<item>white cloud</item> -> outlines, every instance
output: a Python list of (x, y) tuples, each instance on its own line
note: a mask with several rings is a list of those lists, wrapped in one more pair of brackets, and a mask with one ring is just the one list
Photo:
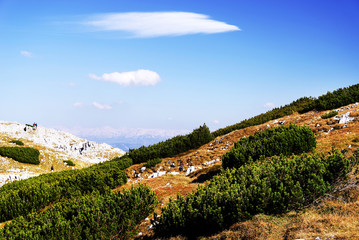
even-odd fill
[(120, 73), (119, 72), (109, 73), (105, 73), (100, 77), (93, 74), (89, 74), (89, 77), (93, 79), (101, 81), (114, 82), (119, 84), (123, 86), (139, 86), (141, 85), (146, 86), (155, 85), (161, 81), (161, 79), (158, 73), (149, 70), (145, 70), (141, 69), (140, 70)]
[(268, 102), (264, 104), (264, 106), (265, 108), (270, 109), (275, 108), (275, 104), (271, 102)]
[(203, 33), (204, 34), (209, 34), (240, 30), (237, 26), (228, 24), (224, 22), (213, 20), (207, 15), (188, 12), (129, 12), (127, 13), (117, 13), (97, 15), (93, 16), (90, 20), (82, 22), (82, 24), (93, 27), (101, 31), (123, 31), (131, 33), (135, 37), (145, 38), (146, 37), (174, 36)]
[(75, 107), (83, 107), (84, 104), (81, 102), (77, 102), (72, 105)]
[(68, 83), (69, 88), (70, 87), (74, 87), (78, 85), (75, 83)]
[(221, 122), (218, 120), (214, 120), (213, 123), (218, 124)]
[(102, 110), (111, 110), (112, 108), (112, 106), (104, 104), (96, 103), (98, 102), (93, 102), (93, 103), (92, 105), (96, 108)]
[(33, 54), (31, 52), (27, 51), (20, 51), (20, 54), (26, 57), (31, 58), (33, 57)]

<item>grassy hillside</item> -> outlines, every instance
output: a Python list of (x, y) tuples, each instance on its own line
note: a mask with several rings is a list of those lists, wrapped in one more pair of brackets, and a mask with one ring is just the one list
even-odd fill
[[(131, 151), (128, 156), (80, 170), (49, 174), (3, 186), (0, 190), (0, 217), (10, 222), (0, 224), (0, 238), (17, 239), (53, 239), (57, 230), (59, 238), (89, 239), (93, 236), (98, 239), (150, 239), (180, 234), (176, 239), (204, 235), (208, 238), (271, 239), (336, 236), (343, 239), (355, 239), (359, 230), (359, 216), (355, 210), (359, 200), (357, 161), (359, 156), (356, 150), (359, 146), (359, 104), (341, 105), (357, 100), (358, 85), (330, 93), (334, 99), (321, 96), (317, 99), (303, 98), (289, 105), (228, 128), (211, 134), (205, 125), (185, 136), (180, 136), (152, 146)], [(280, 143), (286, 156), (270, 156), (244, 161), (233, 169), (222, 170), (222, 159), (243, 138), (255, 140), (252, 148), (243, 155), (246, 160), (256, 148), (266, 146), (272, 150)], [(288, 141), (279, 141), (288, 137), (279, 129), (288, 129), (288, 136), (299, 139), (304, 151), (294, 152)], [(305, 155), (290, 156), (313, 148), (308, 142), (316, 143), (316, 152)], [(343, 106), (336, 109), (319, 110), (319, 108), (329, 102)], [(350, 121), (343, 123), (338, 120), (345, 114), (351, 117)], [(152, 221), (145, 220), (146, 216), (153, 218), (157, 214), (162, 216)], [(240, 146), (250, 146), (249, 142), (242, 141)], [(293, 131), (300, 130), (304, 131), (296, 136)], [(338, 221), (339, 215), (348, 224)], [(265, 151), (274, 155), (282, 152)], [(337, 115), (329, 114), (332, 110), (336, 110)], [(209, 223), (212, 231), (206, 231)], [(158, 221), (160, 225), (153, 226)], [(261, 142), (267, 139), (272, 141)]]
[[(307, 126), (312, 130), (316, 138), (317, 143), (316, 152), (326, 154), (331, 151), (332, 147), (340, 150), (346, 158), (350, 157), (359, 146), (359, 104), (353, 104), (337, 108), (338, 117), (348, 114), (355, 119), (351, 122), (339, 124), (339, 119), (334, 117), (326, 119), (320, 117), (331, 111), (310, 111), (302, 114), (296, 113), (258, 125), (234, 131), (224, 136), (220, 136), (207, 144), (195, 149), (171, 158), (165, 158), (154, 170), (167, 171), (174, 171), (170, 163), (175, 163), (175, 171), (182, 164), (187, 168), (187, 163), (191, 162), (200, 169), (191, 174), (167, 175), (149, 180), (146, 176), (138, 178), (130, 178), (129, 184), (144, 182), (155, 191), (159, 199), (160, 204), (157, 208), (157, 213), (161, 214), (160, 205), (167, 206), (170, 197), (175, 198), (179, 193), (185, 196), (196, 190), (197, 186), (202, 185), (220, 172), (221, 161), (216, 161), (211, 165), (204, 165), (215, 159), (219, 159), (233, 147), (235, 143), (243, 137), (247, 137), (263, 130), (280, 127), (279, 121), (284, 121), (284, 125), (288, 126), (292, 123), (302, 126)], [(284, 239), (287, 235), (296, 238), (303, 238), (328, 237), (334, 234), (343, 239), (354, 239), (359, 236), (354, 233), (359, 231), (359, 225), (354, 223), (359, 221), (359, 216), (354, 208), (358, 203), (359, 190), (358, 186), (359, 172), (355, 171), (356, 167), (354, 161), (347, 181), (342, 180), (335, 184), (332, 191), (314, 202), (326, 205), (325, 209), (332, 209), (331, 213), (314, 206), (279, 216), (275, 215), (254, 215), (252, 220), (237, 223), (216, 236), (220, 238), (224, 238), (255, 239)], [(127, 171), (130, 177), (133, 171), (140, 171), (142, 164), (130, 167)], [(143, 227), (142, 229), (151, 239), (155, 237), (152, 232)], [(148, 175), (153, 173), (153, 169), (148, 169)], [(144, 226), (149, 226), (150, 222), (143, 222)], [(187, 239), (183, 235), (175, 239)], [(337, 220), (341, 215), (344, 222)], [(311, 226), (316, 226), (314, 231)]]

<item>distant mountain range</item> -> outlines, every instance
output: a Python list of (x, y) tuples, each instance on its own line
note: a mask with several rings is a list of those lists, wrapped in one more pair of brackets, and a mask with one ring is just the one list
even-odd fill
[(53, 128), (66, 132), (68, 132), (86, 139), (100, 143), (106, 143), (112, 146), (112, 147), (119, 148), (127, 152), (130, 149), (134, 149), (142, 146), (146, 146), (158, 143), (158, 142), (166, 140), (175, 136), (188, 134), (191, 131), (187, 130), (165, 129), (154, 129), (132, 128), (122, 128), (118, 129), (111, 127), (107, 126), (96, 128), (77, 127), (69, 128), (64, 127), (60, 126), (56, 127)]
[(87, 137), (87, 139), (100, 143), (105, 143), (111, 145), (112, 147), (121, 149), (126, 152), (130, 151), (128, 150), (130, 149), (134, 149), (138, 148), (142, 146), (148, 146), (168, 139), (168, 137), (163, 137), (145, 136), (141, 136), (139, 137), (125, 137), (109, 138), (105, 138)]

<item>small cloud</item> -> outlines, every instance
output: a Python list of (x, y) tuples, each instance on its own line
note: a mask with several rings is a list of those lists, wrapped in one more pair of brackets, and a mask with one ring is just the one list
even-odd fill
[(270, 109), (275, 108), (275, 104), (271, 102), (268, 102), (264, 104), (264, 108)]
[(96, 103), (98, 102), (93, 102), (93, 103), (92, 105), (96, 108), (102, 110), (111, 110), (112, 108), (112, 106), (104, 104)]
[(192, 34), (209, 34), (233, 31), (239, 31), (240, 29), (236, 26), (227, 24), (227, 23), (211, 19), (207, 15), (189, 12), (128, 12), (126, 13), (118, 13), (104, 14), (92, 16), (89, 20), (81, 22), (81, 24), (92, 27), (100, 31), (122, 31), (131, 33), (135, 37), (144, 38), (149, 37), (172, 36), (176, 36)]
[(84, 104), (81, 102), (77, 102), (72, 105), (75, 107), (83, 107)]
[(20, 51), (20, 54), (26, 57), (31, 58), (33, 57), (33, 54), (31, 52), (27, 51)]
[(221, 122), (218, 120), (214, 120), (213, 123), (215, 124), (219, 124)]
[(120, 73), (118, 72), (110, 73), (106, 73), (104, 74), (100, 77), (93, 74), (89, 74), (89, 77), (96, 80), (108, 82), (113, 82), (121, 85), (126, 87), (131, 86), (151, 86), (155, 85), (161, 81), (161, 79), (158, 73), (149, 70), (145, 70), (141, 69), (140, 70)]
[(70, 87), (74, 87), (78, 85), (75, 83), (68, 83), (69, 88)]
[(174, 119), (172, 117), (168, 117), (168, 120), (171, 121)]

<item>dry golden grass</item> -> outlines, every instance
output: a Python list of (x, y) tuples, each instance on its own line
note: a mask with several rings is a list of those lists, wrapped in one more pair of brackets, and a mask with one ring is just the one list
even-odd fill
[[(318, 237), (322, 239), (359, 239), (359, 218), (358, 214), (359, 210), (358, 201), (359, 190), (356, 188), (350, 192), (342, 191), (337, 193), (337, 199), (350, 199), (350, 202), (326, 199), (321, 204), (330, 208), (334, 208), (333, 212), (326, 212), (317, 206), (312, 206), (307, 208), (301, 212), (292, 212), (277, 216), (256, 215), (252, 220), (235, 224), (229, 229), (212, 237), (203, 237), (199, 239), (294, 239), (298, 238), (311, 239)], [(350, 117), (354, 117), (354, 121), (346, 124), (338, 124), (338, 120), (330, 119), (321, 119), (320, 116), (329, 111), (316, 112), (312, 111), (301, 115), (297, 113), (278, 119), (278, 120), (286, 120), (284, 125), (288, 126), (291, 122), (301, 126), (305, 125), (311, 127), (316, 136), (317, 142), (316, 152), (328, 153), (334, 147), (340, 150), (347, 149), (349, 157), (355, 149), (359, 146), (359, 105), (350, 105), (342, 108), (338, 115), (351, 111)], [(174, 157), (164, 159), (160, 166), (166, 169), (168, 166), (167, 162), (175, 162), (177, 167), (182, 162), (192, 161), (194, 165), (200, 165), (203, 163), (217, 158), (222, 159), (223, 154), (227, 153), (234, 144), (234, 143), (244, 136), (248, 136), (266, 128), (279, 126), (274, 120), (263, 124), (235, 131), (217, 138), (213, 141), (197, 149), (186, 152)], [(177, 188), (167, 188), (163, 187), (165, 194), (165, 199), (173, 197), (182, 192)], [(163, 186), (168, 182), (162, 182), (159, 179), (156, 186), (149, 185), (162, 198), (161, 184)], [(196, 174), (192, 174), (189, 176), (198, 178), (211, 171), (210, 168), (201, 170)], [(151, 239), (153, 236), (151, 232), (145, 229), (143, 239)], [(358, 178), (358, 174), (352, 174), (349, 182), (356, 183)], [(138, 171), (142, 165), (137, 166), (133, 166), (131, 170)], [(179, 236), (171, 239), (186, 239), (185, 237)], [(211, 168), (218, 167), (221, 163), (216, 161), (216, 166)], [(183, 178), (177, 175), (172, 178)], [(223, 150), (227, 144), (228, 148)], [(189, 180), (187, 184), (192, 183)], [(166, 204), (165, 200), (162, 204)], [(329, 238), (334, 235), (334, 238)], [(333, 129), (328, 133), (331, 128)]]
[[(275, 216), (257, 215), (248, 221), (235, 224), (228, 229), (211, 237), (203, 237), (199, 239), (296, 239), (300, 238), (311, 239), (318, 237), (322, 239), (359, 239), (359, 204), (358, 173), (353, 173), (347, 183), (337, 187), (337, 191), (318, 201), (317, 205), (310, 206), (298, 213), (292, 212)], [(203, 181), (194, 181), (201, 179), (209, 179), (205, 176), (219, 169), (221, 162), (216, 162), (214, 166), (204, 168), (203, 163), (220, 158), (233, 147), (234, 143), (244, 136), (248, 136), (269, 127), (276, 127), (280, 125), (273, 120), (263, 124), (235, 131), (217, 138), (213, 141), (197, 149), (191, 150), (174, 157), (164, 159), (155, 169), (147, 169), (143, 174), (150, 174), (162, 166), (162, 170), (170, 170), (170, 163), (175, 162), (176, 168), (181, 164), (185, 165), (191, 163), (195, 166), (201, 166), (203, 170), (186, 177), (183, 172), (179, 175), (166, 175), (152, 179), (134, 179), (134, 172), (139, 172), (143, 164), (134, 165), (125, 171), (130, 179), (127, 184), (117, 190), (141, 183), (149, 186), (157, 195), (159, 202), (155, 212), (160, 214), (162, 206), (166, 205), (171, 197), (175, 198), (178, 194), (186, 195), (197, 188)], [(305, 125), (311, 127), (316, 136), (317, 142), (317, 152), (327, 153), (334, 147), (341, 150), (346, 148), (348, 157), (359, 145), (359, 105), (350, 105), (340, 109), (339, 115), (350, 111), (355, 120), (347, 124), (338, 124), (338, 120), (330, 119), (321, 119), (320, 116), (329, 111), (316, 112), (312, 111), (301, 115), (297, 113), (278, 119), (286, 121), (284, 125), (293, 123), (301, 126)], [(138, 230), (144, 234), (137, 239), (154, 239), (153, 232), (148, 230), (151, 221), (143, 221)], [(55, 169), (63, 170), (62, 162), (53, 161)], [(182, 240), (187, 238), (178, 236), (170, 239)], [(47, 169), (52, 165), (44, 163), (43, 167)], [(48, 157), (44, 152), (44, 158)]]

